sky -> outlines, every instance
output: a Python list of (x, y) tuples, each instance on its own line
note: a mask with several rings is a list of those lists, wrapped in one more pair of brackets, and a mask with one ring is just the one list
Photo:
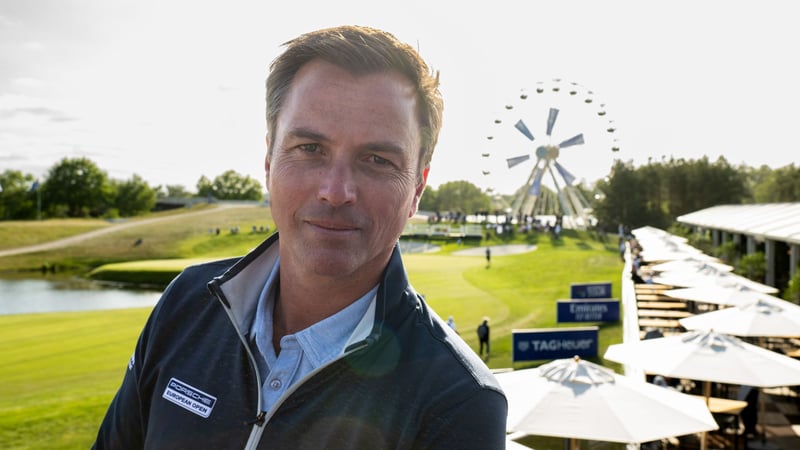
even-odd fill
[[(87, 157), (114, 179), (128, 180), (136, 173), (152, 185), (181, 185), (193, 191), (199, 178), (233, 170), (264, 182), (264, 83), (269, 64), (287, 40), (313, 29), (349, 23), (385, 29), (417, 48), (432, 68), (439, 71), (445, 105), (444, 122), (428, 181), (433, 188), (450, 181), (467, 180), (482, 188), (510, 194), (524, 183), (532, 171), (537, 146), (584, 134), (584, 144), (561, 149), (556, 160), (579, 181), (592, 182), (607, 175), (616, 158), (638, 165), (670, 158), (725, 160), (734, 165), (781, 167), (798, 161), (795, 131), (800, 123), (800, 65), (796, 62), (800, 37), (796, 21), (800, 7), (791, 1), (521, 1), (461, 2), (413, 0), (398, 2), (309, 0), (302, 2), (171, 0), (0, 0), (0, 171), (17, 170), (40, 177), (63, 158)], [(549, 139), (545, 130), (550, 107), (560, 112)], [(536, 138), (531, 142), (512, 126), (521, 119)], [(509, 169), (504, 158), (525, 155), (532, 159)]]

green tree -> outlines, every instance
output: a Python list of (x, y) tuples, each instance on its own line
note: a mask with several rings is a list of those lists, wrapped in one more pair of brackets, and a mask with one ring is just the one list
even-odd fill
[(766, 260), (763, 252), (757, 252), (748, 254), (741, 257), (736, 267), (736, 272), (752, 280), (763, 282), (766, 271)]
[(152, 210), (156, 202), (156, 191), (138, 175), (134, 174), (130, 180), (113, 182), (116, 188), (116, 196), (114, 204), (120, 216), (127, 217), (143, 214)]
[(160, 198), (166, 197), (171, 198), (190, 198), (195, 195), (190, 191), (183, 185), (166, 185), (164, 188), (160, 187), (157, 190)]
[(642, 184), (637, 175), (632, 162), (617, 161), (612, 168), (608, 178), (598, 181), (596, 188), (600, 193), (600, 197), (595, 206), (595, 215), (600, 222), (616, 229), (616, 224), (623, 224), (635, 228), (646, 225), (658, 226), (647, 222), (641, 213), (646, 209), (646, 199), (641, 189)]
[(799, 168), (792, 164), (773, 170), (758, 172), (760, 176), (760, 182), (755, 185), (753, 191), (753, 196), (756, 203), (796, 202), (800, 201), (800, 167)]
[(685, 203), (689, 209), (674, 212), (675, 216), (717, 205), (726, 204), (741, 204), (747, 197), (747, 183), (745, 173), (730, 165), (724, 157), (719, 157), (714, 163), (710, 163), (706, 156), (701, 159), (687, 162), (688, 197)]
[(788, 301), (791, 301), (795, 303), (800, 303), (800, 271), (799, 269), (790, 280), (782, 298)]
[(198, 181), (196, 185), (197, 193), (198, 191), (198, 196), (203, 197), (210, 197), (214, 196), (213, 189), (213, 182), (204, 175), (202, 175)]
[(422, 211), (439, 211), (438, 200), (438, 192), (434, 187), (427, 186), (419, 202), (418, 209)]
[(36, 193), (31, 190), (31, 186), (35, 180), (34, 176), (30, 174), (24, 174), (20, 171), (16, 170), (7, 170), (0, 174), (0, 219), (5, 220), (16, 220), (35, 219), (37, 214)]
[(213, 182), (203, 175), (198, 181), (197, 186), (198, 195), (204, 197), (211, 196), (220, 200), (262, 200), (263, 196), (263, 189), (260, 182), (248, 176), (243, 176), (233, 170), (228, 170), (214, 178)]
[(673, 158), (665, 163), (661, 164), (661, 170), (663, 174), (661, 183), (663, 188), (664, 198), (662, 206), (670, 217), (674, 217), (688, 211), (693, 211), (692, 206), (688, 205), (690, 194), (689, 182), (688, 180), (689, 174), (686, 168), (686, 161), (683, 159), (676, 160)]
[(51, 216), (85, 217), (89, 216), (96, 217), (102, 216), (111, 206), (115, 195), (114, 188), (106, 173), (98, 168), (94, 162), (85, 158), (64, 158), (50, 169), (42, 189), (42, 201)]
[(632, 227), (648, 225), (666, 229), (679, 215), (721, 204), (739, 204), (751, 198), (749, 181), (746, 168), (732, 167), (723, 157), (711, 164), (705, 156), (698, 160), (673, 159), (659, 162), (648, 161), (647, 165), (634, 169), (632, 162), (616, 162), (608, 179), (599, 181), (597, 187), (601, 193), (601, 199), (595, 204), (595, 213), (598, 220), (606, 224), (623, 223)]
[(492, 203), (490, 196), (475, 185), (467, 181), (462, 180), (447, 182), (439, 186), (437, 193), (439, 211), (459, 211), (465, 214), (471, 214), (480, 211), (490, 211)]
[(639, 183), (639, 190), (643, 198), (644, 204), (638, 218), (641, 222), (660, 227), (664, 226), (670, 222), (666, 209), (668, 205), (666, 201), (669, 196), (665, 192), (664, 180), (667, 174), (662, 165), (649, 160), (647, 165), (641, 167), (636, 170), (636, 176), (638, 180), (647, 180)]

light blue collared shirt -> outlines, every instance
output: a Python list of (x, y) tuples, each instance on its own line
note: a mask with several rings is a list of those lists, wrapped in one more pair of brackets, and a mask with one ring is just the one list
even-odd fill
[(251, 339), (255, 340), (256, 346), (263, 360), (259, 361), (259, 370), (263, 379), (262, 392), (262, 410), (269, 411), (289, 388), (307, 374), (341, 355), (357, 327), (369, 310), (379, 286), (376, 286), (363, 296), (337, 313), (320, 321), (305, 329), (283, 337), (280, 342), (280, 354), (276, 356), (272, 343), (274, 302), (279, 270), (279, 259), (269, 275), (259, 297), (256, 314), (250, 332)]

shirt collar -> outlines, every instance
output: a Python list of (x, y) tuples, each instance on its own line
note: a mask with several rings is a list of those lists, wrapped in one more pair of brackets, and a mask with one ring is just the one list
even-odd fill
[(359, 325), (367, 315), (367, 312), (375, 308), (370, 308), (376, 296), (377, 285), (366, 294), (337, 313), (303, 330), (299, 331), (295, 335), (303, 351), (314, 367), (318, 367), (339, 356), (352, 338), (356, 338), (354, 331), (359, 329)]
[[(375, 303), (378, 284), (364, 295), (337, 313), (294, 334), (304, 354), (315, 369), (340, 355), (349, 344), (364, 339), (370, 334), (374, 320)], [(270, 272), (259, 297), (256, 314), (250, 329), (250, 335), (255, 336), (257, 345), (269, 364), (270, 360), (274, 360), (274, 351), (272, 347), (273, 322), (272, 321), (276, 287), (278, 287), (280, 259), (278, 258)]]

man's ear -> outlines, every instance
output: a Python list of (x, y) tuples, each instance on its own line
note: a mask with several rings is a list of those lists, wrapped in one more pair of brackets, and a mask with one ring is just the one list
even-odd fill
[(431, 167), (427, 166), (423, 169), (421, 179), (415, 189), (415, 195), (414, 193), (413, 203), (409, 212), (409, 218), (413, 217), (416, 213), (418, 209), (419, 202), (424, 192), (427, 182), (427, 178)]
[(269, 133), (265, 137), (266, 149), (264, 166), (265, 170), (265, 180), (267, 189), (269, 189), (270, 165), (270, 146)]

